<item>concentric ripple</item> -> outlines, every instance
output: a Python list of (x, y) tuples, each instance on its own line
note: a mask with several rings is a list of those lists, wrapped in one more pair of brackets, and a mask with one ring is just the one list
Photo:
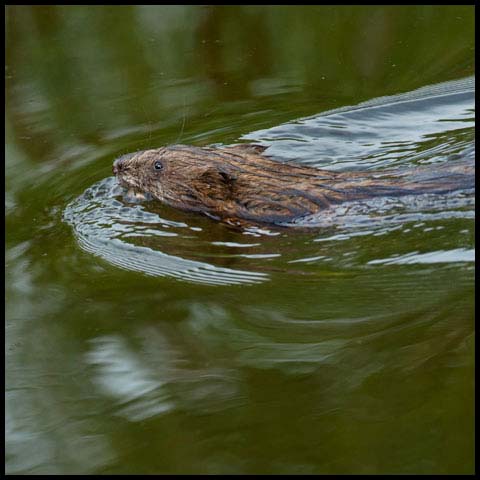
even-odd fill
[(94, 254), (119, 267), (153, 276), (168, 276), (197, 283), (216, 285), (251, 284), (264, 281), (267, 277), (266, 273), (244, 271), (218, 267), (207, 263), (186, 259), (161, 252), (148, 247), (139, 246), (128, 242), (126, 238), (152, 234), (158, 237), (180, 235), (167, 230), (173, 227), (180, 230), (189, 228), (186, 224), (167, 220), (145, 210), (142, 205), (126, 206), (115, 198), (123, 192), (113, 176), (99, 182), (88, 189), (79, 197), (67, 206), (63, 219), (72, 225), (79, 244), (83, 249)]

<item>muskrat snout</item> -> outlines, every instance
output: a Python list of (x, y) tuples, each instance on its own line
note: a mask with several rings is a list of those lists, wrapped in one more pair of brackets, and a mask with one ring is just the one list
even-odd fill
[(112, 169), (114, 175), (116, 175), (124, 170), (125, 165), (125, 161), (133, 157), (134, 154), (126, 154), (116, 159), (113, 164)]
[(117, 175), (121, 169), (121, 159), (119, 158), (120, 159), (116, 159), (113, 164), (112, 169), (114, 175)]

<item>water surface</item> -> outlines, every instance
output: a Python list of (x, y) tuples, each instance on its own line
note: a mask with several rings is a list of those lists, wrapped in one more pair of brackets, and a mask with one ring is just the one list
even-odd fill
[(8, 7), (6, 26), (6, 473), (472, 473), (474, 436), (474, 192), (378, 200), (344, 207), (303, 232), (265, 228), (239, 232), (203, 217), (152, 204), (127, 204), (111, 173), (111, 162), (122, 153), (174, 143), (201, 145), (252, 142), (264, 144), (278, 161), (292, 160), (322, 169), (382, 171), (419, 165), (432, 166), (474, 160), (474, 7)]

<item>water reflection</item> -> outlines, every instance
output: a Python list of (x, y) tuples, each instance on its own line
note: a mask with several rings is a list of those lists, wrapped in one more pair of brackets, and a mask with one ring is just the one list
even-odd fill
[[(441, 16), (433, 15), (423, 7), (387, 7), (340, 8), (219, 6), (201, 7), (173, 6), (168, 7), (132, 6), (87, 8), (59, 6), (9, 6), (7, 10), (7, 115), (22, 149), (39, 163), (55, 157), (57, 149), (80, 145), (100, 147), (115, 138), (118, 150), (133, 150), (175, 140), (187, 116), (185, 133), (199, 139), (208, 132), (225, 132), (220, 137), (238, 138), (238, 131), (251, 132), (257, 118), (252, 112), (268, 111), (269, 127), (292, 118), (292, 108), (301, 108), (294, 117), (364, 100), (437, 82), (439, 64), (454, 78), (464, 76), (474, 65), (465, 61), (465, 53), (471, 47), (468, 32), (473, 32), (474, 20), (469, 8), (445, 7)], [(278, 97), (289, 94), (288, 108), (278, 111)], [(438, 35), (433, 43), (430, 39), (432, 32), (448, 29), (448, 39)], [(456, 42), (456, 48), (445, 58), (446, 42)], [(404, 25), (399, 43), (393, 25)], [(428, 62), (419, 53), (419, 49), (428, 49)], [(240, 113), (247, 115), (245, 119), (237, 119)], [(335, 32), (343, 32), (341, 41)], [(382, 19), (378, 25), (372, 18)]]
[(209, 368), (190, 368), (187, 360), (179, 347), (170, 345), (166, 337), (157, 329), (150, 329), (139, 333), (137, 340), (142, 343), (142, 348), (133, 350), (121, 337), (115, 336), (95, 338), (91, 342), (91, 348), (86, 357), (86, 363), (93, 366), (93, 376), (100, 393), (113, 399), (119, 406), (114, 413), (134, 422), (142, 421), (151, 417), (169, 413), (173, 410), (187, 410), (198, 414), (211, 413), (238, 405), (238, 374), (236, 370), (213, 366)]
[[(32, 242), (26, 242), (6, 251), (7, 277), (12, 280), (6, 285), (6, 352), (5, 432), (7, 443), (5, 458), (5, 468), (11, 474), (61, 474), (72, 470), (78, 473), (89, 473), (110, 463), (114, 457), (110, 441), (96, 426), (94, 408), (88, 416), (79, 412), (74, 398), (83, 398), (88, 405), (88, 382), (81, 385), (76, 381), (70, 384), (67, 379), (76, 378), (80, 382), (83, 377), (74, 358), (69, 357), (69, 353), (54, 347), (66, 341), (59, 325), (38, 324), (40, 318), (56, 318), (65, 306), (65, 297), (62, 290), (55, 285), (43, 283), (41, 291), (35, 287), (42, 276), (41, 268), (31, 261)], [(71, 348), (74, 343), (69, 336), (67, 341)]]
[[(93, 377), (99, 394), (112, 398), (117, 405), (115, 413), (135, 422), (159, 415), (186, 410), (191, 414), (213, 413), (234, 407), (238, 410), (249, 402), (245, 389), (250, 382), (245, 376), (249, 369), (264, 369), (297, 378), (307, 375), (313, 383), (310, 394), (318, 399), (313, 415), (321, 415), (339, 409), (353, 418), (364, 421), (374, 417), (378, 421), (386, 420), (393, 414), (404, 413), (431, 400), (433, 383), (441, 380), (427, 377), (434, 363), (448, 369), (453, 359), (466, 361), (472, 346), (473, 324), (468, 313), (462, 314), (458, 307), (464, 300), (452, 293), (448, 303), (435, 303), (419, 307), (414, 313), (408, 308), (396, 312), (354, 317), (318, 313), (314, 318), (300, 317), (287, 309), (278, 309), (267, 303), (256, 306), (238, 306), (234, 310), (217, 303), (189, 302), (189, 313), (180, 327), (181, 336), (174, 335), (166, 325), (137, 331), (134, 344), (118, 336), (100, 337), (92, 340), (85, 360), (93, 369)], [(376, 411), (376, 400), (368, 396), (368, 390), (378, 388), (378, 384), (392, 374), (399, 384), (390, 386), (389, 400), (380, 411)], [(408, 382), (412, 375), (425, 376), (426, 385), (415, 384), (408, 387), (408, 395), (403, 391), (402, 380)], [(458, 312), (454, 323), (451, 316), (452, 309)], [(413, 390), (421, 388), (422, 396), (416, 396)]]
[(475, 114), (475, 76), (459, 80), (426, 86), (403, 94), (372, 99), (359, 105), (332, 110), (306, 119), (300, 119), (267, 129), (249, 133), (241, 138), (269, 147), (264, 153), (277, 158), (329, 169), (376, 168), (409, 165), (425, 162), (431, 163), (445, 160), (455, 153), (455, 159), (469, 155), (473, 159)]
[(416, 252), (409, 253), (401, 256), (396, 255), (392, 258), (373, 260), (367, 263), (372, 264), (383, 264), (387, 265), (400, 264), (431, 263), (445, 263), (468, 262), (475, 262), (475, 250), (473, 249), (458, 248), (453, 250), (445, 251), (442, 250), (434, 252), (430, 252), (425, 254), (420, 254)]

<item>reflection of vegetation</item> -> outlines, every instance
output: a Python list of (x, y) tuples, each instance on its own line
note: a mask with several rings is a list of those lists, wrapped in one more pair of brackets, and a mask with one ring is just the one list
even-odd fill
[(327, 108), (406, 90), (473, 73), (474, 25), (473, 7), (390, 6), (376, 7), (264, 7), (230, 6), (148, 7), (23, 6), (7, 8), (7, 115), (17, 133), (17, 139), (34, 135), (43, 141), (23, 142), (34, 158), (41, 158), (70, 135), (78, 142), (97, 145), (107, 139), (124, 137), (130, 131), (137, 140), (151, 130), (163, 132), (171, 142), (179, 133), (182, 117), (188, 113), (190, 134), (219, 129), (215, 138), (223, 141), (226, 134), (237, 138), (253, 124), (251, 118), (228, 129), (233, 118), (265, 109), (259, 121), (265, 126), (303, 114), (313, 114)]

